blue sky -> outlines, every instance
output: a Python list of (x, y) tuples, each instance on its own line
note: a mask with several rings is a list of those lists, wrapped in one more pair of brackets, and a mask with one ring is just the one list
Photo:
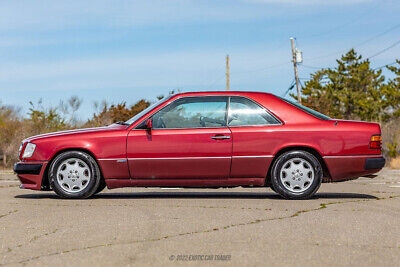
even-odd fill
[[(358, 0), (159, 0), (135, 1), (7, 1), (3, 0), (0, 5), (0, 101), (4, 104), (20, 106), (26, 114), (29, 100), (35, 102), (42, 98), (45, 106), (57, 106), (60, 100), (76, 95), (84, 100), (78, 116), (84, 120), (95, 111), (93, 102), (105, 100), (111, 103), (126, 102), (130, 104), (142, 98), (153, 100), (157, 96), (178, 88), (183, 91), (225, 90), (225, 55), (230, 54), (231, 89), (263, 91), (283, 95), (293, 79), (293, 68), (290, 61), (291, 54), (289, 36), (297, 37), (297, 47), (303, 51), (304, 63), (299, 69), (301, 78), (308, 78), (313, 69), (308, 67), (326, 67), (333, 66), (337, 57), (352, 47), (366, 57), (374, 54), (400, 39), (400, 26), (359, 46), (363, 42), (399, 24), (400, 1)], [(400, 57), (400, 45), (372, 59), (373, 66), (380, 66), (391, 62)]]

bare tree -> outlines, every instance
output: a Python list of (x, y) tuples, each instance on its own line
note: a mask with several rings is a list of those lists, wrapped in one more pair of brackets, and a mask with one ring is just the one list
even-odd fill
[(78, 121), (75, 115), (76, 113), (76, 111), (78, 111), (82, 103), (82, 99), (76, 96), (71, 96), (65, 103), (62, 99), (60, 102), (60, 103), (59, 107), (62, 113), (65, 117), (68, 117), (68, 122), (73, 125), (76, 126), (78, 122)]

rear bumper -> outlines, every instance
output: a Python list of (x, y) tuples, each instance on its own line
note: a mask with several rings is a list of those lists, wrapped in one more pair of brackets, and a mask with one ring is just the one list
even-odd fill
[(44, 174), (47, 164), (47, 162), (19, 162), (14, 165), (14, 171), (17, 175), (21, 183), (21, 188), (27, 189), (40, 190), (42, 186), (42, 178)]
[(357, 155), (355, 156), (324, 156), (323, 158), (327, 166), (330, 176), (332, 182), (344, 181), (354, 179), (363, 176), (373, 174), (379, 171), (384, 167), (385, 163), (385, 159), (380, 155)]
[(367, 170), (382, 169), (385, 165), (385, 163), (386, 161), (384, 157), (381, 157), (377, 158), (366, 158), (365, 163), (365, 170)]

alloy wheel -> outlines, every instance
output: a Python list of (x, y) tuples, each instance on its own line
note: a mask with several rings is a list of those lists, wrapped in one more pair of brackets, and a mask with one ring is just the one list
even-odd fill
[(88, 185), (91, 178), (91, 172), (89, 167), (87, 163), (80, 159), (76, 158), (70, 158), (61, 162), (57, 170), (56, 174), (57, 182), (61, 187), (64, 190), (70, 193), (76, 193), (80, 192), (85, 189)]
[(280, 172), (280, 178), (283, 185), (286, 189), (292, 192), (296, 193), (300, 193), (306, 191), (310, 187), (313, 182), (314, 178), (314, 170), (310, 162), (302, 158), (293, 158), (285, 162)]

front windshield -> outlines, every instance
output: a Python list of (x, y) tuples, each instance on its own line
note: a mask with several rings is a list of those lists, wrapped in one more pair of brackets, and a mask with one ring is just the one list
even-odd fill
[(156, 107), (163, 102), (171, 98), (171, 94), (170, 96), (165, 97), (156, 102), (152, 104), (148, 107), (131, 118), (127, 121), (125, 123), (130, 125), (139, 119), (147, 113), (154, 109)]
[(311, 115), (320, 119), (326, 120), (330, 120), (331, 118), (323, 114), (311, 109), (300, 104), (296, 102), (288, 100), (288, 99), (281, 97), (279, 97), (279, 98), (292, 105), (298, 108)]

